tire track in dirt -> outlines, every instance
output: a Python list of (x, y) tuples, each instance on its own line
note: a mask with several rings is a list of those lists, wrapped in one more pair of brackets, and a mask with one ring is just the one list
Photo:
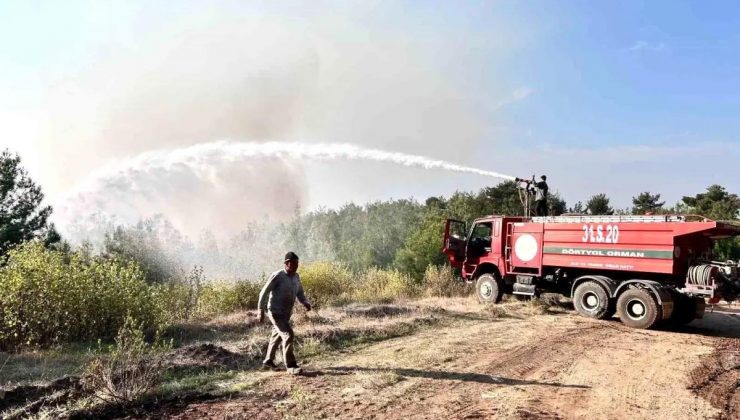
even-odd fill
[[(520, 381), (520, 385), (515, 382), (511, 384), (515, 387), (527, 386), (526, 393), (518, 392), (511, 398), (498, 390), (510, 388), (505, 386), (489, 390), (481, 390), (479, 400), (448, 415), (457, 418), (484, 418), (494, 416), (501, 416), (523, 418), (560, 418), (556, 411), (545, 402), (553, 392), (562, 403), (564, 398), (575, 399), (585, 390), (576, 384), (567, 384), (559, 382), (559, 373), (569, 369), (581, 354), (589, 350), (589, 343), (598, 343), (601, 337), (614, 333), (605, 323), (586, 326), (578, 326), (563, 330), (551, 329), (548, 335), (540, 336), (537, 340), (523, 344), (510, 350), (487, 363), (481, 364), (480, 368), (498, 378), (504, 377)], [(501, 385), (508, 385), (504, 379)]]
[(576, 399), (563, 398), (561, 391), (548, 400), (561, 413), (570, 418), (607, 418), (611, 419), (630, 418), (713, 418), (717, 413), (710, 405), (687, 390), (689, 371), (709, 353), (715, 340), (700, 336), (664, 331), (643, 331), (617, 326), (615, 334), (604, 337), (600, 345), (586, 352), (559, 378), (563, 381), (580, 383), (590, 388)]
[[(688, 372), (711, 348), (714, 338), (662, 331), (644, 331), (627, 328), (609, 321), (596, 321), (569, 316), (557, 318), (555, 325), (544, 317), (538, 317), (522, 322), (506, 322), (492, 329), (488, 337), (479, 337), (479, 324), (459, 329), (454, 332), (464, 342), (472, 343), (474, 338), (479, 341), (469, 349), (477, 356), (470, 363), (451, 362), (443, 365), (445, 369), (463, 370), (469, 377), (448, 374), (420, 380), (411, 398), (390, 402), (391, 418), (652, 418), (656, 416), (678, 418), (713, 418), (717, 413), (709, 405), (686, 390)], [(439, 353), (455, 353), (448, 341), (438, 339), (425, 344), (436, 347)], [(513, 335), (521, 335), (520, 344), (496, 347), (500, 337), (504, 342)], [(368, 407), (362, 417), (390, 417)]]
[[(452, 355), (443, 359), (444, 370), (436, 371), (417, 365), (420, 369), (396, 368), (396, 372), (414, 381), (413, 397), (400, 398), (380, 407), (383, 411), (375, 411), (361, 402), (363, 418), (381, 417), (390, 418), (445, 418), (508, 417), (517, 412), (508, 409), (514, 406), (519, 412), (518, 417), (545, 416), (549, 414), (532, 408), (540, 397), (540, 389), (569, 388), (573, 385), (537, 380), (528, 380), (528, 375), (533, 372), (556, 372), (567, 368), (572, 362), (574, 356), (588, 348), (580, 342), (598, 343), (598, 337), (613, 332), (604, 324), (564, 326), (533, 320), (523, 321), (508, 320), (501, 322), (484, 321), (431, 334), (398, 340), (396, 344), (414, 348), (432, 347), (440, 355)], [(527, 391), (533, 404), (521, 404), (521, 399), (493, 405), (485, 395), (500, 388), (513, 388)], [(395, 353), (398, 349), (391, 343), (385, 343), (368, 352), (388, 352)], [(459, 357), (459, 342), (467, 343), (466, 357)], [(377, 360), (378, 356), (362, 353), (363, 360)], [(555, 374), (539, 375), (548, 379), (557, 379)], [(513, 324), (519, 334), (512, 336), (511, 331)], [(401, 366), (409, 366), (409, 362), (401, 361)], [(336, 404), (333, 408), (343, 410)]]
[[(390, 339), (344, 353), (326, 355), (304, 366), (316, 374), (298, 378), (278, 373), (255, 373), (254, 377), (264, 378), (264, 386), (234, 400), (205, 402), (172, 414), (181, 418), (271, 418), (280, 417), (417, 419), (456, 418), (583, 419), (687, 418), (698, 419), (736, 416), (737, 388), (738, 365), (709, 364), (699, 373), (697, 366), (710, 355), (716, 343), (734, 340), (682, 332), (633, 330), (613, 321), (596, 321), (568, 314), (494, 319), (470, 316), (432, 330), (422, 330), (412, 335)], [(378, 387), (363, 388), (357, 384), (364, 376), (385, 375), (395, 378)], [(711, 406), (704, 396), (725, 412)]]
[(719, 418), (723, 420), (740, 418), (740, 339), (733, 339), (729, 338), (721, 340), (712, 354), (704, 359), (701, 364), (694, 369), (690, 375), (691, 384), (690, 389), (704, 398), (721, 411)]

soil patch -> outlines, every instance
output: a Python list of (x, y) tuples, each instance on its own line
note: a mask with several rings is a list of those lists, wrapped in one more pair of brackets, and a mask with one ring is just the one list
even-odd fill
[(737, 419), (740, 415), (740, 339), (723, 339), (718, 345), (714, 353), (709, 356), (695, 369), (690, 374), (690, 389), (707, 400), (715, 407), (721, 410), (720, 419)]
[(0, 412), (16, 407), (22, 406), (32, 401), (40, 401), (49, 396), (60, 391), (79, 391), (81, 388), (80, 378), (70, 376), (62, 378), (56, 380), (47, 385), (41, 386), (19, 386), (4, 391), (0, 390)]

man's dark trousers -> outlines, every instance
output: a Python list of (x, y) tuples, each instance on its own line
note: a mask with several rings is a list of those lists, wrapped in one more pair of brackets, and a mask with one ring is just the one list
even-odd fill
[(273, 325), (273, 328), (264, 362), (274, 362), (274, 358), (276, 354), (279, 342), (282, 344), (283, 358), (286, 367), (291, 367), (296, 366), (296, 361), (293, 348), (294, 338), (294, 333), (290, 323), (290, 315), (275, 313), (267, 311), (268, 317)]
[(538, 216), (547, 216), (548, 212), (547, 207), (547, 202), (544, 200), (540, 200), (535, 202), (535, 214)]

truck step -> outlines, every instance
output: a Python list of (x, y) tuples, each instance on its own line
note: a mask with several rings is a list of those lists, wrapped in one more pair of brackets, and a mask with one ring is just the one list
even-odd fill
[(528, 284), (514, 283), (513, 288), (513, 294), (518, 295), (534, 296), (536, 292), (536, 288), (535, 285)]

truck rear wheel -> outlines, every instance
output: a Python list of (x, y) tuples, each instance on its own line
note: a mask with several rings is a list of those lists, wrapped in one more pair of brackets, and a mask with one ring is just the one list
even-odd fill
[(496, 274), (486, 273), (478, 277), (476, 284), (476, 292), (480, 303), (498, 303), (501, 301), (503, 294), (503, 290), (501, 282)]
[(610, 301), (607, 291), (600, 285), (593, 281), (587, 281), (578, 285), (573, 296), (573, 303), (576, 310), (582, 316), (598, 319), (606, 319), (611, 318), (614, 314), (614, 310), (613, 305)]
[(630, 288), (621, 294), (617, 301), (617, 312), (622, 323), (630, 327), (642, 329), (648, 329), (655, 325), (661, 318), (661, 310), (652, 294), (648, 290), (640, 288)]

